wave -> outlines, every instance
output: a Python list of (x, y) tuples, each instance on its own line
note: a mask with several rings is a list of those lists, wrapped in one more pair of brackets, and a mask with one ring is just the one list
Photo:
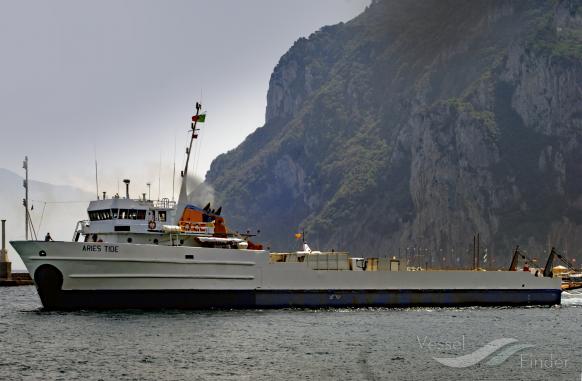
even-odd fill
[(576, 290), (564, 291), (562, 292), (561, 301), (561, 305), (566, 306), (582, 306), (582, 289), (578, 289)]

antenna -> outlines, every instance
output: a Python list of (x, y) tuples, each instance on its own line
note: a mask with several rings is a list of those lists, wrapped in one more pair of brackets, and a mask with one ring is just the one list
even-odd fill
[(97, 160), (95, 160), (95, 172), (96, 190), (97, 198), (99, 201), (99, 193), (98, 176), (98, 167)]
[(25, 208), (25, 239), (28, 240), (29, 232), (29, 223), (28, 202), (28, 168), (28, 158), (26, 155), (23, 163), (23, 167), (25, 170), (25, 179), (23, 183), (23, 185), (25, 189), (25, 198), (23, 201), (23, 205)]
[(96, 151), (96, 144), (94, 144), (94, 148), (95, 166), (95, 174), (96, 188), (97, 200), (99, 200), (99, 194), (98, 175), (98, 167)]
[(172, 201), (175, 201), (175, 186), (176, 168), (176, 140), (177, 140), (176, 136), (176, 132), (174, 129), (174, 152), (173, 159), (172, 186)]
[(159, 170), (158, 181), (158, 200), (162, 199), (161, 198), (161, 177), (162, 159), (162, 152), (160, 148)]

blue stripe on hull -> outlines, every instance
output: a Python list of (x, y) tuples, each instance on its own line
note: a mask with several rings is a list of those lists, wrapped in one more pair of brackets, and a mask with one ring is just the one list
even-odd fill
[(277, 290), (273, 291), (261, 290), (110, 290), (70, 290), (51, 292), (39, 292), (44, 307), (48, 309), (125, 309), (129, 308), (148, 309), (161, 309), (165, 308), (180, 309), (245, 308), (330, 307), (362, 307), (366, 306), (381, 307), (442, 306), (446, 307), (461, 306), (494, 306), (549, 305), (560, 304), (560, 289), (538, 289), (536, 290), (320, 290)]
[(429, 306), (466, 306), (481, 305), (485, 306), (524, 305), (551, 305), (560, 304), (561, 291), (556, 289), (540, 289), (536, 290), (360, 290), (346, 291), (340, 290), (318, 291), (283, 291), (261, 292), (257, 293), (256, 298), (257, 306), (274, 308), (281, 307), (338, 307), (361, 306), (394, 307)]

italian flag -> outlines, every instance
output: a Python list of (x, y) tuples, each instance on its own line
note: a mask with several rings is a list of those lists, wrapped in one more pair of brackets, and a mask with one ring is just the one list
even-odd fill
[(201, 115), (196, 115), (192, 116), (192, 121), (195, 122), (203, 123), (205, 122), (206, 114), (199, 114)]

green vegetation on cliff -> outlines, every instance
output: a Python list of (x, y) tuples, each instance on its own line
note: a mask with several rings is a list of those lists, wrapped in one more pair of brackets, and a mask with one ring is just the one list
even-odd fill
[(363, 255), (393, 255), (406, 250), (423, 251), (423, 260), (434, 266), (467, 263), (473, 233), (480, 232), (494, 266), (505, 264), (510, 246), (520, 243), (540, 255), (549, 242), (558, 246), (582, 244), (582, 165), (581, 140), (582, 128), (582, 66), (581, 62), (582, 30), (581, 0), (541, 1), (386, 0), (374, 2), (364, 13), (350, 22), (323, 28), (306, 39), (300, 39), (281, 59), (271, 77), (265, 123), (234, 150), (215, 159), (206, 180), (214, 186), (231, 226), (240, 230), (261, 228), (263, 241), (277, 249), (289, 249), (294, 246), (293, 232), (305, 227), (314, 246), (324, 249), (341, 248)]

